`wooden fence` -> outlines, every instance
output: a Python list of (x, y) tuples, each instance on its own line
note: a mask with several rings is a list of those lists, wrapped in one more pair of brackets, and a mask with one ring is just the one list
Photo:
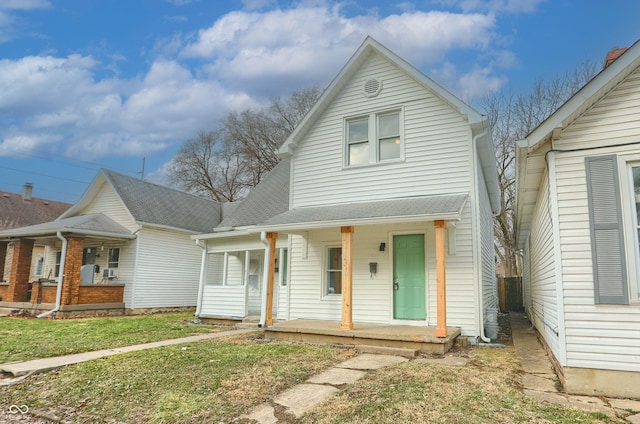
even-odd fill
[(522, 277), (498, 277), (499, 299), (501, 313), (510, 311), (519, 312), (524, 310), (522, 297)]

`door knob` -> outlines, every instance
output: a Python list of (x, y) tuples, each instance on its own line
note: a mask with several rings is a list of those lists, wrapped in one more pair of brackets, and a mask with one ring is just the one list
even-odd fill
[(393, 283), (393, 290), (395, 291), (399, 290), (399, 285), (397, 281)]

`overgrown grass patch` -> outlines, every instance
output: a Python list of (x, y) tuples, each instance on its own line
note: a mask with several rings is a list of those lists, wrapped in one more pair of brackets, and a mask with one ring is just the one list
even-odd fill
[(453, 367), (412, 361), (395, 367), (369, 372), (363, 379), (341, 391), (338, 395), (315, 409), (302, 421), (317, 423), (440, 423), (446, 424), (469, 423), (620, 423), (625, 422), (596, 413), (591, 413), (538, 402), (526, 397), (518, 388), (519, 365), (512, 349), (475, 349), (470, 352), (471, 359), (469, 365), (462, 367)]
[(221, 331), (224, 327), (188, 323), (194, 316), (189, 312), (181, 313), (164, 313), (133, 316), (88, 318), (56, 320), (6, 317), (0, 318), (0, 363), (28, 360), (124, 346), (182, 337), (196, 334)]
[(0, 405), (23, 404), (30, 408), (51, 413), (65, 420), (82, 423), (124, 422), (181, 423), (224, 422), (244, 413), (253, 406), (272, 399), (282, 391), (353, 355), (352, 351), (323, 346), (283, 343), (265, 343), (236, 337), (159, 348), (106, 358), (76, 365), (41, 375), (35, 375), (16, 385), (0, 389)]

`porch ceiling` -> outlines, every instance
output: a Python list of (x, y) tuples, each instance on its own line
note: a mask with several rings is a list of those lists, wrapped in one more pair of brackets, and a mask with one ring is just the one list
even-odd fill
[(278, 215), (268, 220), (262, 225), (255, 227), (253, 231), (290, 231), (320, 228), (329, 228), (339, 226), (400, 223), (439, 220), (460, 220), (462, 211), (469, 196), (468, 194), (447, 195), (409, 198), (402, 198), (390, 200), (303, 208), (293, 209)]

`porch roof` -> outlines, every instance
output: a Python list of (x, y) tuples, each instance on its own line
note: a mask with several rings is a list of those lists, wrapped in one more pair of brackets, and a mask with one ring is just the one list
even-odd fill
[(124, 239), (132, 239), (136, 237), (128, 230), (102, 213), (95, 214), (81, 215), (40, 224), (13, 229), (0, 232), (0, 239), (5, 239), (25, 237), (42, 237), (55, 236), (57, 232), (109, 238)]
[(262, 224), (255, 227), (249, 231), (290, 231), (325, 228), (340, 226), (359, 225), (385, 224), (440, 220), (460, 220), (462, 211), (469, 196), (468, 194), (454, 194), (423, 197), (401, 198), (390, 200), (292, 209), (269, 219)]

